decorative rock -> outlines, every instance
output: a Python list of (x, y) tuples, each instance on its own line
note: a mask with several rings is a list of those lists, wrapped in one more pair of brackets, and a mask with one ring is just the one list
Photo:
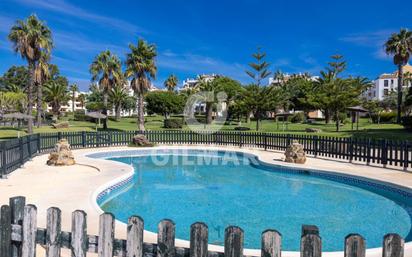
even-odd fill
[(144, 135), (137, 135), (133, 137), (132, 143), (134, 146), (145, 147), (149, 147), (153, 146), (153, 142), (152, 144)]
[(61, 139), (56, 143), (54, 152), (50, 153), (47, 163), (47, 165), (54, 166), (67, 166), (74, 165), (75, 161), (72, 153), (70, 149), (70, 145), (67, 140), (68, 139)]
[(53, 123), (52, 126), (54, 129), (67, 128), (69, 128), (69, 123), (67, 122), (63, 122), (59, 123)]
[(292, 144), (288, 146), (285, 152), (285, 161), (288, 162), (293, 163), (304, 164), (306, 161), (306, 154), (305, 154), (303, 145), (299, 144), (295, 139)]
[(317, 128), (306, 128), (305, 131), (309, 133), (320, 133), (323, 131), (321, 129)]

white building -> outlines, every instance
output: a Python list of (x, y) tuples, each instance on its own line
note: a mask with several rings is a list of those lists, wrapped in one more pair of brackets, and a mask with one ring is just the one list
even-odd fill
[(198, 84), (201, 79), (203, 79), (208, 82), (212, 81), (220, 75), (212, 74), (209, 75), (205, 74), (201, 74), (203, 75), (199, 75), (195, 78), (187, 78), (187, 79), (183, 81), (183, 85), (181, 90), (192, 89)]
[[(377, 79), (373, 81), (373, 86), (366, 91), (365, 96), (367, 99), (371, 100), (373, 99), (378, 100), (382, 100), (392, 91), (397, 91), (398, 83), (398, 72), (396, 71), (392, 73), (385, 73), (380, 75)], [(408, 73), (412, 74), (412, 66), (408, 64), (403, 67), (403, 70), (404, 74)], [(405, 82), (403, 87), (406, 88), (412, 86), (411, 82)]]
[[(280, 80), (273, 77), (269, 77), (268, 81), (269, 85), (282, 82), (286, 82), (287, 81), (294, 76), (302, 76), (306, 75), (304, 73), (294, 74), (290, 75), (292, 74), (285, 73), (284, 75), (283, 73), (283, 81), (280, 81)], [(312, 76), (308, 78), (311, 81), (315, 81), (319, 79), (319, 76)]]
[[(74, 105), (74, 111), (82, 110), (86, 110), (86, 102), (82, 103), (79, 101), (78, 100), (79, 95), (83, 94), (88, 96), (89, 92), (75, 92), (75, 97), (76, 99), (74, 103), (73, 104), (72, 98), (72, 92), (70, 92), (69, 95), (70, 95), (70, 99), (67, 103), (67, 104), (61, 106), (61, 112), (72, 112), (73, 105)], [(50, 112), (52, 111), (52, 106), (49, 104), (47, 107), (47, 111)]]

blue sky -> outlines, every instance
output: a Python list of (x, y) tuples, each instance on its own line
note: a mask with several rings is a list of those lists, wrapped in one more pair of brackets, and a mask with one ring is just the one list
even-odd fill
[(309, 72), (315, 75), (325, 66), (330, 56), (337, 53), (344, 55), (348, 63), (348, 74), (365, 76), (373, 79), (381, 73), (395, 70), (390, 57), (385, 56), (382, 45), (388, 36), (402, 27), (412, 29), (412, 1), (375, 1), (349, 0), (343, 1), (297, 0), (293, 1), (247, 0), (164, 0), (136, 1), (118, 0), (114, 1), (104, 0), (0, 0), (0, 73), (4, 72), (12, 65), (24, 64), (20, 57), (11, 51), (11, 44), (6, 40), (9, 29), (16, 19), (23, 19), (34, 12), (52, 29), (55, 46), (53, 53), (52, 62), (59, 66), (62, 74), (80, 85), (83, 90), (87, 89), (90, 81), (89, 66), (95, 56), (101, 51), (108, 49), (119, 55), (124, 61), (130, 43), (136, 43), (139, 37), (156, 44), (158, 51), (158, 73), (155, 85), (162, 87), (164, 79), (171, 73), (176, 74), (180, 80), (202, 73), (216, 73), (230, 76), (244, 83), (250, 82), (244, 71), (251, 60), (251, 55), (259, 45), (267, 54), (267, 61), (271, 63), (271, 71), (280, 70), (291, 73), (298, 72)]

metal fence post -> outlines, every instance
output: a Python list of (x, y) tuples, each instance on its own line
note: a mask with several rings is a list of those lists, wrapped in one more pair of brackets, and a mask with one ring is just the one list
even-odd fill
[(382, 141), (381, 160), (382, 160), (381, 162), (384, 168), (386, 168), (388, 160), (388, 142), (386, 139)]
[(82, 147), (85, 148), (86, 146), (86, 132), (84, 131), (83, 130), (81, 135), (82, 141)]
[(6, 175), (7, 170), (6, 151), (6, 142), (1, 142), (1, 152), (2, 156), (1, 163), (1, 168), (0, 177), (5, 177)]
[(21, 167), (24, 163), (24, 157), (23, 150), (24, 152), (23, 145), (23, 137), (20, 137), (19, 140), (19, 153), (20, 165)]
[(57, 136), (58, 134), (58, 140), (61, 140), (62, 138), (62, 132), (58, 132)]
[(318, 140), (319, 140), (318, 136), (314, 136), (313, 139), (313, 144), (314, 150), (313, 148), (314, 154), (315, 159), (318, 155)]
[(27, 136), (28, 148), (28, 155), (30, 160), (32, 158), (32, 154), (31, 151), (32, 153), (31, 148), (31, 135), (29, 135)]
[(40, 153), (41, 151), (41, 134), (38, 133), (37, 136), (37, 153)]

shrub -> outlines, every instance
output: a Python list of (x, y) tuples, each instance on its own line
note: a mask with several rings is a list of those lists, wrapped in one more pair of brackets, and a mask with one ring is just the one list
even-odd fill
[(238, 131), (247, 131), (251, 129), (248, 127), (242, 127), (241, 126), (233, 128)]
[(183, 121), (180, 119), (165, 119), (164, 122), (164, 128), (177, 129), (181, 129), (183, 125)]
[(293, 123), (302, 123), (304, 121), (305, 117), (303, 112), (297, 112), (295, 113), (291, 116), (290, 122), (291, 121)]
[(377, 114), (373, 114), (371, 117), (373, 122), (376, 123), (380, 122), (381, 123), (394, 123), (396, 120), (396, 113), (394, 112), (382, 112), (384, 113)]
[(86, 115), (84, 110), (76, 110), (74, 114), (74, 120), (77, 121), (93, 121), (93, 118), (89, 117)]
[[(350, 122), (350, 119), (349, 121), (348, 116), (346, 112), (340, 112), (338, 116), (340, 123), (345, 124), (349, 122)], [(333, 119), (336, 123), (336, 115), (335, 116), (334, 114)]]
[(412, 116), (406, 116), (402, 118), (402, 125), (406, 128), (404, 129), (412, 130)]

